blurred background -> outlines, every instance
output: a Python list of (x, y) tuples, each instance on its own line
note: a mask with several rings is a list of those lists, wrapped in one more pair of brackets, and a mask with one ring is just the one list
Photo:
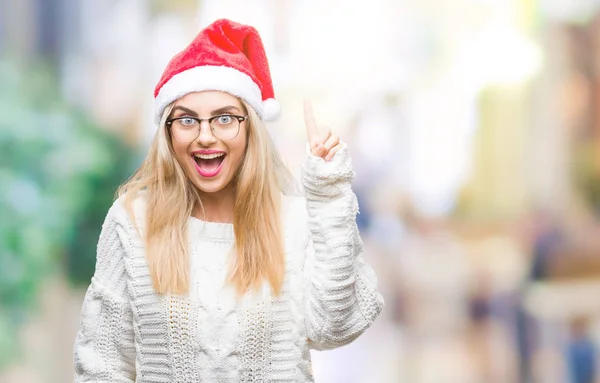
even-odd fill
[(96, 241), (117, 186), (140, 164), (156, 128), (152, 122), (153, 88), (169, 59), (186, 45), (201, 28), (220, 16), (255, 25), (262, 35), (270, 60), (277, 96), (282, 104), (282, 119), (268, 127), (295, 172), (303, 160), (305, 145), (302, 99), (311, 98), (318, 122), (335, 130), (349, 144), (358, 178), (354, 186), (362, 208), (358, 221), (365, 243), (366, 257), (376, 270), (387, 305), (377, 322), (356, 342), (339, 350), (313, 354), (316, 379), (319, 383), (424, 382), (489, 383), (531, 382), (600, 383), (600, 88), (600, 0), (150, 0), (0, 0), (0, 383), (72, 382), (72, 349), (84, 294), (94, 269)]

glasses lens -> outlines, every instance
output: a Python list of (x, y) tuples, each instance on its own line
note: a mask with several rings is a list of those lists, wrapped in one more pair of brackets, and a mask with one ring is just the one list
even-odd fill
[(211, 126), (213, 133), (218, 139), (223, 140), (229, 140), (234, 138), (238, 135), (240, 124), (239, 120), (235, 117), (224, 115), (226, 116), (220, 116), (216, 118), (211, 122)]
[(192, 142), (198, 136), (199, 130), (199, 123), (195, 120), (191, 118), (184, 118), (182, 119), (174, 120), (171, 126), (172, 134), (174, 139), (179, 142), (186, 143)]

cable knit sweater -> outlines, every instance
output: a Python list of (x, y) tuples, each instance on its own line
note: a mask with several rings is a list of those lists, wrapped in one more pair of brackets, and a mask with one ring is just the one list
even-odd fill
[[(286, 268), (282, 295), (273, 297), (267, 283), (261, 291), (247, 294), (237, 300), (234, 288), (225, 283), (229, 254), (234, 242), (233, 225), (205, 222), (192, 217), (188, 220), (188, 235), (191, 263), (191, 286), (189, 295), (158, 295), (153, 290), (144, 252), (144, 244), (119, 198), (109, 210), (98, 243), (96, 269), (83, 304), (81, 326), (74, 346), (75, 382), (114, 383), (123, 382), (313, 382), (309, 349), (330, 349), (350, 343), (370, 326), (383, 307), (374, 272), (363, 260), (363, 247), (355, 221), (358, 205), (350, 184), (354, 176), (347, 149), (343, 148), (329, 163), (310, 154), (304, 164), (302, 179), (306, 197), (284, 197)], [(140, 197), (135, 205), (137, 224), (143, 232), (145, 203)]]

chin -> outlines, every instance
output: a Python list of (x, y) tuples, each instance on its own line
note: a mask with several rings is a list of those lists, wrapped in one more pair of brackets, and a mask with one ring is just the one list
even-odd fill
[(201, 176), (196, 173), (193, 177), (192, 182), (199, 191), (203, 193), (217, 193), (222, 191), (227, 188), (231, 181), (228, 176), (226, 178), (224, 174), (209, 180), (205, 179)]
[(198, 190), (202, 193), (217, 193), (225, 189), (226, 185), (218, 184), (220, 185), (209, 186), (202, 183), (194, 183), (194, 184)]

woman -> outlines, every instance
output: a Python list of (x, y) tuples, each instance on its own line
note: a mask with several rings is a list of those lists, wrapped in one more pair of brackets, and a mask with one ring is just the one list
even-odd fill
[(132, 178), (120, 188), (119, 196), (107, 215), (98, 244), (96, 269), (83, 305), (81, 327), (75, 345), (75, 382), (313, 382), (309, 349), (331, 349), (351, 342), (370, 326), (384, 305), (372, 270), (363, 262), (361, 241), (355, 221), (358, 206), (350, 185), (353, 175), (349, 154), (337, 136), (317, 130), (309, 104), (304, 105), (310, 149), (303, 170), (304, 197), (286, 195), (291, 180), (272, 144), (262, 121), (274, 119), (278, 112), (264, 48), (255, 28), (220, 19), (200, 32), (188, 47), (171, 60), (155, 90), (156, 116), (159, 128), (146, 160)]

